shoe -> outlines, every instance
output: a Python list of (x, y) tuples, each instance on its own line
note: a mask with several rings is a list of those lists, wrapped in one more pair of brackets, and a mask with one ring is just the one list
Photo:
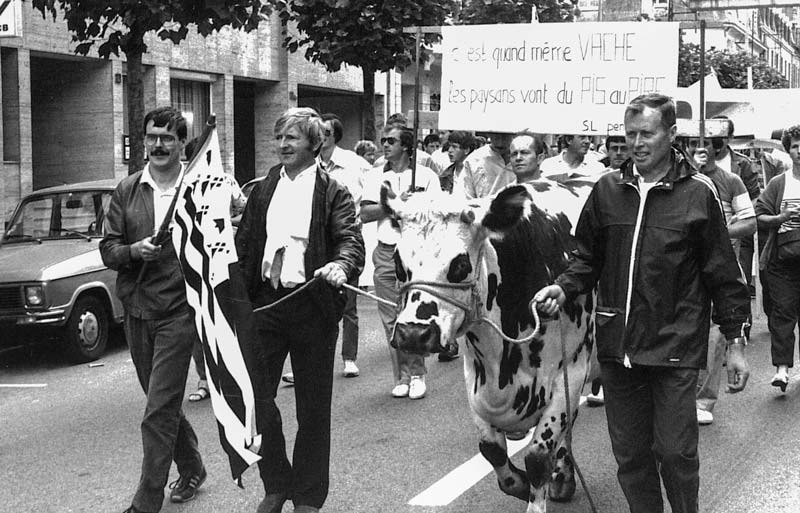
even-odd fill
[(344, 360), (344, 364), (343, 377), (355, 377), (359, 376), (359, 370), (354, 360)]
[(271, 494), (267, 494), (257, 508), (256, 513), (281, 513), (284, 503), (287, 501), (288, 497), (285, 493), (273, 493)]
[(171, 503), (184, 503), (194, 499), (196, 496), (198, 488), (203, 484), (206, 479), (207, 475), (206, 469), (203, 467), (199, 473), (195, 474), (180, 475), (179, 479), (170, 484), (171, 491), (170, 496)]
[(409, 393), (409, 384), (405, 383), (399, 383), (391, 390), (391, 395), (396, 398), (401, 398), (408, 397)]
[(317, 513), (320, 511), (318, 508), (306, 505), (298, 505), (300, 506), (295, 506), (294, 513)]
[(294, 380), (294, 376), (292, 372), (291, 372), (284, 374), (281, 379), (284, 382), (291, 385), (294, 385), (295, 381)]
[(459, 347), (457, 343), (448, 343), (446, 350), (439, 353), (437, 359), (441, 362), (447, 362), (455, 360), (459, 357)]
[(789, 381), (788, 373), (787, 370), (779, 368), (778, 371), (773, 378), (770, 385), (780, 388), (781, 392), (785, 392)]
[(187, 397), (190, 402), (198, 402), (207, 399), (210, 395), (209, 390), (205, 388), (199, 387), (196, 391), (192, 393)]
[(410, 381), (408, 397), (411, 399), (420, 399), (424, 397), (426, 393), (426, 385), (423, 376), (412, 376)]
[(604, 406), (604, 396), (602, 387), (600, 387), (597, 393), (591, 393), (586, 396), (587, 404), (590, 406)]
[(697, 420), (699, 425), (709, 425), (713, 423), (713, 415), (710, 411), (699, 408), (696, 409)]

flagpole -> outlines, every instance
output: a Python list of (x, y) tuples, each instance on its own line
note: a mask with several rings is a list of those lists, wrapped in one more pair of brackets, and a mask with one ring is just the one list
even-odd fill
[[(199, 157), (199, 152), (195, 150), (193, 156), (183, 172), (180, 176), (175, 186), (175, 191), (168, 209), (162, 221), (156, 234), (149, 240), (152, 244), (159, 246), (165, 243), (169, 236), (169, 228), (179, 196), (181, 186), (186, 175), (194, 166)], [(211, 114), (207, 120), (203, 132), (197, 142), (196, 148), (202, 148), (215, 128), (215, 115)], [(140, 284), (148, 267), (149, 261), (144, 261), (136, 280), (136, 285)]]

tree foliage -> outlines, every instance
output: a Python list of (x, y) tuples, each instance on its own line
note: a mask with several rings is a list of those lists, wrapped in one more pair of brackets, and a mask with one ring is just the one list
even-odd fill
[(127, 58), (130, 142), (129, 172), (133, 173), (143, 167), (143, 135), (139, 129), (144, 120), (144, 103), (141, 59), (147, 48), (143, 38), (147, 33), (154, 32), (163, 40), (170, 40), (176, 45), (187, 37), (190, 25), (194, 25), (198, 33), (204, 37), (227, 26), (248, 31), (255, 29), (271, 12), (271, 3), (258, 0), (32, 0), (33, 7), (41, 12), (43, 16), (51, 15), (54, 21), (61, 12), (76, 45), (75, 53), (85, 55), (96, 45), (99, 57), (106, 58), (124, 53)]
[(530, 23), (532, 19), (533, 8), (535, 7), (539, 22), (572, 22), (580, 13), (577, 7), (577, 0), (573, 1), (567, 0), (562, 1), (554, 0), (464, 0), (456, 16), (455, 22), (459, 24), (485, 24), (508, 23)]
[[(705, 74), (709, 74), (712, 68), (716, 72), (720, 85), (724, 88), (747, 88), (747, 68), (752, 66), (753, 80), (753, 88), (760, 89), (783, 88), (788, 87), (789, 83), (779, 72), (757, 57), (745, 52), (733, 52), (713, 49), (706, 52), (705, 67)], [(687, 87), (700, 79), (700, 46), (692, 43), (682, 43), (679, 54), (678, 86)]]
[[(363, 109), (365, 130), (364, 137), (374, 139), (375, 120), (374, 109), (374, 73), (397, 69), (401, 71), (410, 65), (415, 59), (415, 35), (403, 33), (403, 27), (420, 26), (438, 26), (444, 24), (446, 17), (453, 10), (450, 0), (413, 0), (393, 1), (371, 0), (281, 0), (277, 3), (282, 20), (295, 23), (298, 33), (290, 32), (285, 39), (284, 46), (292, 53), (304, 47), (306, 60), (322, 64), (330, 72), (340, 71), (342, 64), (361, 68), (364, 79)], [(426, 34), (423, 42), (427, 46), (441, 38), (438, 34)]]

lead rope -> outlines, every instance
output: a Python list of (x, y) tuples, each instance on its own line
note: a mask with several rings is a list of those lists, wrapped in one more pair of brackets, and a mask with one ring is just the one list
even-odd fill
[[(568, 455), (572, 461), (573, 467), (585, 492), (592, 512), (598, 513), (591, 494), (572, 450), (572, 437), (573, 421), (571, 405), (570, 392), (568, 373), (566, 342), (564, 338), (563, 331), (559, 328), (561, 344), (565, 397), (567, 416), (567, 427), (565, 435), (565, 442)], [(539, 328), (538, 301), (532, 300), (530, 309), (533, 313), (537, 326), (537, 332)]]

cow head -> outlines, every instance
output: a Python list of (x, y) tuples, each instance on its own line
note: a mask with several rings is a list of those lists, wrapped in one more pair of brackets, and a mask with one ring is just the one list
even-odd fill
[(496, 265), (496, 257), (488, 239), (500, 236), (527, 215), (530, 209), (531, 197), (525, 187), (515, 186), (503, 190), (495, 198), (469, 202), (448, 195), (414, 194), (401, 199), (385, 183), (381, 196), (381, 205), (398, 223), (401, 233), (395, 256), (396, 273), (401, 286), (397, 319), (390, 345), (408, 352), (422, 354), (438, 352), (473, 320), (488, 277), (487, 266)]

